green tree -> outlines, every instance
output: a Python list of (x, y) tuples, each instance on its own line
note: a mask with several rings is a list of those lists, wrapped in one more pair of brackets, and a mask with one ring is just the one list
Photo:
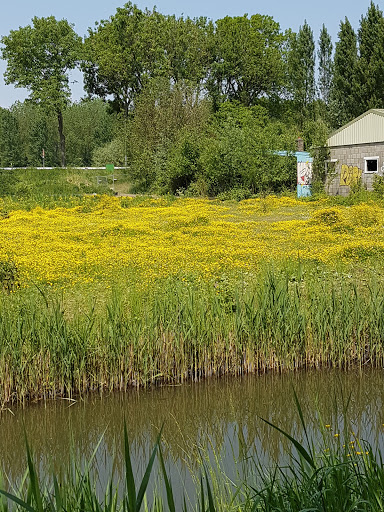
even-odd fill
[(312, 30), (306, 21), (300, 28), (298, 34), (291, 33), (291, 37), (290, 48), (288, 58), (288, 69), (291, 91), (291, 95), (296, 113), (297, 113), (299, 125), (302, 126), (305, 118), (309, 116), (313, 116), (313, 104), (315, 97), (316, 90), (315, 85), (315, 44)]
[(338, 35), (338, 40), (335, 45), (334, 66), (334, 73), (331, 91), (331, 114), (334, 126), (339, 127), (353, 119), (359, 110), (359, 107), (356, 99), (357, 77), (356, 79), (357, 67), (357, 38), (348, 18), (340, 23), (340, 29)]
[(45, 165), (50, 166), (56, 166), (60, 165), (59, 137), (57, 127), (57, 121), (55, 113), (46, 109), (40, 104), (36, 104), (27, 100), (22, 103), (18, 102), (10, 108), (17, 121), (19, 129), (20, 149), (22, 153), (23, 165), (28, 166), (42, 166), (42, 153), (44, 148), (45, 154)]
[(166, 70), (165, 75), (172, 81), (176, 83), (180, 81), (188, 81), (194, 84), (199, 85), (206, 77), (211, 58), (211, 43), (213, 35), (213, 23), (202, 16), (194, 19), (181, 17), (177, 18), (173, 15), (162, 18), (162, 31), (164, 50), (166, 61)]
[(70, 95), (68, 71), (75, 68), (80, 58), (81, 46), (81, 39), (75, 32), (72, 25), (66, 20), (57, 21), (53, 16), (45, 18), (33, 17), (31, 25), (11, 31), (9, 35), (2, 37), (1, 41), (4, 46), (1, 51), (3, 58), (8, 62), (5, 74), (5, 80), (7, 84), (13, 84), (17, 87), (28, 88), (31, 100), (42, 105), (44, 109), (54, 111), (57, 117), (60, 143), (61, 165), (65, 167), (65, 140), (63, 122), (63, 112), (68, 104)]
[(372, 1), (366, 15), (361, 17), (358, 33), (358, 42), (359, 56), (357, 64), (356, 77), (358, 85), (355, 91), (357, 107), (355, 114), (358, 115), (370, 108), (384, 108), (384, 21), (382, 11)]
[(333, 75), (333, 66), (332, 53), (333, 47), (331, 38), (324, 24), (323, 25), (320, 34), (318, 46), (318, 87), (322, 101), (327, 105), (329, 104), (331, 87)]
[(23, 164), (21, 144), (18, 121), (12, 112), (8, 109), (0, 108), (0, 167), (16, 166), (20, 166)]
[(70, 165), (87, 166), (91, 165), (93, 153), (95, 149), (104, 145), (112, 140), (114, 133), (114, 127), (116, 120), (116, 116), (108, 113), (108, 105), (100, 99), (86, 100), (79, 103), (75, 103), (68, 107), (64, 114), (64, 119), (66, 127), (67, 159)]
[(163, 35), (161, 30), (165, 18), (155, 10), (151, 11), (147, 10), (143, 11), (130, 2), (117, 9), (116, 14), (98, 24), (94, 30), (90, 29), (88, 36), (85, 41), (85, 58), (82, 66), (84, 73), (85, 88), (89, 94), (105, 98), (112, 96), (112, 104), (116, 111), (123, 111), (127, 115), (133, 105), (135, 99), (151, 78), (163, 73), (166, 68), (166, 57), (164, 53)]
[(201, 151), (201, 165), (203, 177), (207, 183), (207, 190), (210, 195), (215, 195), (235, 189), (246, 190), (250, 193), (257, 193), (263, 191), (277, 191), (296, 185), (296, 165), (289, 158), (278, 156), (275, 151), (280, 150), (292, 151), (294, 147), (295, 133), (281, 123), (271, 121), (266, 110), (261, 106), (246, 107), (236, 102), (226, 102), (220, 106), (213, 121)]
[(208, 83), (210, 94), (216, 103), (224, 99), (236, 100), (247, 106), (254, 105), (261, 96), (270, 94), (281, 84), (284, 74), (282, 54), (284, 39), (278, 23), (274, 21), (272, 17), (258, 14), (249, 17), (245, 15), (241, 17), (226, 17), (217, 21), (216, 26), (212, 52), (212, 63)]
[[(152, 81), (143, 91), (138, 100), (135, 107), (135, 114), (129, 125), (128, 145), (130, 162), (130, 174), (137, 187), (147, 190), (151, 188), (161, 192), (173, 192), (180, 187), (187, 188), (189, 178), (185, 180), (179, 175), (174, 164), (176, 160), (192, 154), (192, 146), (198, 137), (202, 137), (211, 112), (211, 105), (207, 100), (202, 98), (199, 90), (180, 82), (172, 86), (167, 78)], [(172, 165), (168, 162), (172, 158)]]

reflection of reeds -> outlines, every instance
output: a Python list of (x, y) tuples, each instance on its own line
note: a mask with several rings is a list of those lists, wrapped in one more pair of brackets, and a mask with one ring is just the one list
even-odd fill
[[(305, 434), (303, 443), (275, 425), (266, 421), (271, 430), (275, 429), (288, 440), (292, 447), (287, 453), (287, 463), (283, 465), (276, 464), (272, 469), (266, 469), (257, 457), (248, 457), (246, 453), (232, 454), (234, 466), (241, 464), (242, 470), (233, 477), (228, 477), (223, 470), (223, 461), (215, 449), (203, 448), (199, 450), (199, 469), (192, 468), (196, 489), (194, 496), (188, 496), (171, 480), (163, 457), (159, 434), (140, 478), (134, 473), (127, 431), (124, 427), (124, 470), (117, 482), (113, 468), (106, 485), (98, 486), (100, 468), (95, 462), (97, 447), (87, 464), (76, 463), (75, 459), (61, 469), (59, 476), (40, 478), (27, 442), (26, 448), (27, 462), (27, 473), (18, 489), (4, 490), (2, 478), (0, 474), (0, 512), (11, 512), (15, 510), (26, 510), (30, 512), (88, 511), (93, 512), (153, 512), (194, 510), (203, 512), (236, 511), (287, 511), (310, 510), (315, 512), (338, 511), (378, 511), (383, 509), (384, 468), (381, 453), (374, 450), (370, 444), (362, 440), (351, 429), (344, 409), (344, 430), (336, 434), (318, 418), (322, 441), (315, 444), (309, 433), (299, 401), (295, 395), (299, 421)], [(150, 487), (154, 471), (156, 456), (159, 461), (156, 486)]]
[(28, 292), (2, 297), (0, 320), (1, 345), (0, 350), (0, 404), (60, 396), (68, 397), (93, 390), (125, 390), (131, 386), (139, 387), (162, 383), (176, 384), (213, 375), (257, 373), (273, 370), (326, 367), (349, 368), (356, 365), (382, 366), (384, 358), (384, 286), (372, 280), (364, 286), (353, 283), (323, 281), (321, 276), (289, 278), (285, 272), (267, 271), (255, 282), (240, 287), (234, 283), (220, 286), (198, 283), (186, 284), (175, 279), (163, 281), (146, 292), (131, 289), (123, 293), (114, 293), (104, 313), (93, 309), (87, 314), (70, 314), (60, 302), (40, 299)]

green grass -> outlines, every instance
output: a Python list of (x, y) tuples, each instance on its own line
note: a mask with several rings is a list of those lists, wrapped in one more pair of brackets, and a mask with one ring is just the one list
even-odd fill
[[(2, 185), (0, 192), (0, 197), (18, 202), (22, 205), (34, 204), (43, 207), (54, 201), (84, 196), (86, 194), (112, 194), (116, 192), (129, 193), (130, 187), (125, 171), (120, 169), (115, 171), (116, 182), (113, 186), (113, 173), (104, 169), (88, 169), (54, 168), (38, 169), (28, 168), (24, 169), (0, 170), (0, 178)], [(102, 177), (98, 181), (97, 177)]]
[(303, 271), (300, 265), (286, 270), (266, 269), (254, 281), (225, 279), (205, 284), (191, 278), (187, 281), (175, 278), (160, 281), (144, 291), (132, 282), (108, 295), (105, 290), (98, 301), (76, 303), (76, 297), (58, 296), (57, 292), (41, 289), (22, 289), (9, 293), (3, 291), (0, 298), (0, 406), (34, 399), (74, 395), (96, 390), (124, 390), (131, 386), (147, 386), (166, 383), (179, 383), (214, 376), (325, 367), (348, 368), (367, 365), (382, 367), (384, 363), (384, 283), (373, 277), (366, 277), (366, 281), (356, 280), (343, 274), (329, 274), (323, 270)]

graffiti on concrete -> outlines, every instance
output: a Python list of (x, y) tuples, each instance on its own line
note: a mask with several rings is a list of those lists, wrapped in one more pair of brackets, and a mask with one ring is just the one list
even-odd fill
[(297, 183), (300, 185), (310, 185), (312, 180), (312, 162), (297, 162), (297, 179), (298, 179)]
[(350, 186), (357, 183), (361, 177), (362, 173), (362, 171), (359, 167), (355, 166), (349, 166), (345, 164), (344, 163), (341, 167), (340, 180), (340, 186)]

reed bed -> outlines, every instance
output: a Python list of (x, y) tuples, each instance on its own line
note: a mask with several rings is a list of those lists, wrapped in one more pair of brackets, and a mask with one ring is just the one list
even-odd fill
[(105, 304), (73, 313), (74, 306), (63, 299), (30, 290), (2, 295), (0, 301), (0, 404), (21, 403), (32, 400), (63, 396), (67, 397), (96, 390), (124, 390), (132, 386), (140, 387), (161, 384), (175, 384), (214, 376), (327, 367), (349, 368), (366, 365), (383, 367), (384, 361), (384, 283), (373, 277), (364, 282), (346, 276), (317, 271), (304, 273), (299, 264), (294, 273), (269, 268), (256, 279), (238, 281), (224, 280), (207, 283), (170, 278), (153, 285), (150, 290), (143, 290), (140, 286), (112, 291)]

